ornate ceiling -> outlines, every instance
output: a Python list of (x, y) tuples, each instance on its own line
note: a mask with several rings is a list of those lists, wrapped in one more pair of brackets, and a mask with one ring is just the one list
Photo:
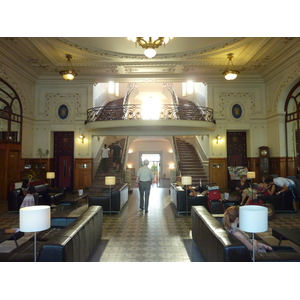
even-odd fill
[(14, 62), (19, 65), (20, 70), (25, 69), (35, 80), (61, 80), (59, 73), (66, 64), (66, 53), (73, 56), (72, 63), (78, 75), (74, 80), (89, 80), (95, 82), (105, 82), (112, 80), (123, 82), (135, 81), (140, 82), (152, 82), (192, 80), (205, 82), (209, 80), (223, 80), (222, 73), (226, 68), (228, 62), (227, 53), (234, 53), (233, 63), (235, 68), (240, 71), (239, 79), (266, 80), (278, 72), (286, 60), (295, 60), (295, 63), (299, 63), (300, 53), (300, 38), (254, 37), (174, 37), (167, 45), (158, 48), (156, 57), (149, 59), (144, 56), (142, 48), (124, 37), (63, 37), (59, 38), (53, 37), (1, 37), (0, 42), (0, 52), (2, 59), (2, 63), (9, 65)]

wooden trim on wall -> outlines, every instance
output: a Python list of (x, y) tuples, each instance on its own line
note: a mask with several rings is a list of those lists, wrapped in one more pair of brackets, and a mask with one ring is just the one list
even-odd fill
[(93, 163), (93, 159), (91, 158), (80, 159), (76, 158), (74, 161), (74, 190), (81, 189), (83, 189), (92, 185)]
[(210, 158), (209, 161), (209, 180), (211, 183), (215, 183), (222, 189), (227, 189), (228, 176), (227, 163), (227, 158)]
[(297, 176), (297, 171), (295, 167), (295, 163), (294, 158), (290, 157), (288, 159), (288, 164), (287, 162), (288, 168), (286, 168), (286, 158), (284, 157), (271, 157), (270, 160), (270, 174), (279, 174), (277, 175), (282, 177), (293, 176)]

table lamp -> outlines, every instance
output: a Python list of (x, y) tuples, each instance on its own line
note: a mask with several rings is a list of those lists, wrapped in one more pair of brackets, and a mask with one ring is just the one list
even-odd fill
[(112, 176), (106, 176), (105, 179), (105, 185), (109, 185), (110, 186), (110, 190), (109, 205), (109, 210), (111, 216), (111, 186), (114, 185), (115, 185), (116, 181), (116, 177)]
[[(267, 208), (263, 206), (253, 205), (247, 205), (239, 208), (239, 228), (242, 230), (246, 232), (252, 233), (252, 238), (254, 241), (254, 233), (264, 232), (268, 230), (268, 210)], [(255, 253), (254, 246), (252, 243), (252, 250), (253, 262), (255, 262)]]
[(51, 180), (54, 179), (55, 179), (55, 172), (47, 172), (46, 174), (46, 178), (50, 180), (50, 189), (51, 187)]
[(253, 188), (252, 179), (257, 177), (256, 176), (256, 175), (254, 171), (250, 171), (252, 172), (247, 172), (247, 176), (246, 174), (247, 178), (249, 178), (251, 180), (251, 184), (252, 196), (252, 202), (253, 200)]
[(190, 176), (182, 176), (181, 179), (181, 183), (184, 185), (186, 185), (186, 213), (188, 213), (188, 199), (187, 197), (188, 185), (191, 185), (192, 183), (192, 177)]
[(34, 262), (36, 262), (36, 232), (40, 231), (45, 230), (51, 227), (51, 221), (50, 206), (44, 205), (37, 205), (35, 206), (31, 206), (25, 207), (20, 209), (20, 215), (19, 213), (20, 219), (19, 218), (20, 224), (20, 231), (25, 232), (34, 232)]

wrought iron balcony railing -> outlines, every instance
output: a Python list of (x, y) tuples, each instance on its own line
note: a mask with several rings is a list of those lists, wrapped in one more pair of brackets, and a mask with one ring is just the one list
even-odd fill
[(146, 112), (142, 105), (130, 104), (128, 105), (108, 105), (101, 107), (97, 107), (88, 109), (87, 114), (87, 118), (86, 123), (94, 122), (99, 121), (122, 120), (187, 120), (204, 121), (216, 123), (213, 117), (213, 110), (210, 108), (199, 106), (182, 105), (178, 105), (166, 104), (161, 106), (158, 112), (150, 112), (149, 108)]

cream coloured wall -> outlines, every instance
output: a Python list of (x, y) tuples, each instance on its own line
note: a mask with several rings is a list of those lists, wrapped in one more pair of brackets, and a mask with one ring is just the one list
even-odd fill
[(139, 164), (140, 158), (140, 152), (147, 152), (151, 153), (158, 152), (156, 153), (162, 152), (161, 161), (161, 174), (166, 174), (168, 179), (170, 175), (170, 169), (169, 165), (175, 163), (175, 160), (173, 152), (171, 154), (172, 147), (171, 143), (167, 140), (154, 140), (156, 141), (138, 139), (133, 141), (129, 145), (129, 152), (127, 160), (127, 165), (132, 165), (136, 172), (140, 166)]

